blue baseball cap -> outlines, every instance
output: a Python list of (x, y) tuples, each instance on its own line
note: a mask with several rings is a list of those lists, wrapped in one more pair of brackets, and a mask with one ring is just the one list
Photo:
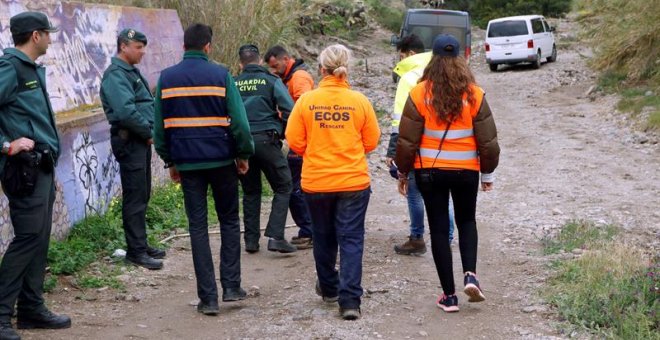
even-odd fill
[(433, 48), (432, 51), (433, 55), (444, 56), (457, 57), (459, 54), (459, 42), (454, 36), (446, 34), (442, 34), (435, 37), (433, 44)]

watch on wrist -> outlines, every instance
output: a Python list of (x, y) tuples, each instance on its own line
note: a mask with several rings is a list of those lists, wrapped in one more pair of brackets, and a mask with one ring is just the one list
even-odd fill
[(1, 153), (7, 155), (9, 154), (9, 150), (11, 146), (11, 143), (7, 141), (4, 141), (2, 145)]

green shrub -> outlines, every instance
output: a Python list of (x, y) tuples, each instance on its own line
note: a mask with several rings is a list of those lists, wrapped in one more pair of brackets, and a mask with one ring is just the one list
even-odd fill
[(561, 262), (556, 273), (543, 290), (543, 294), (565, 320), (600, 337), (619, 339), (660, 339), (660, 297), (660, 263), (657, 258), (650, 261), (640, 250), (622, 242), (606, 242), (600, 243), (577, 259)]
[(618, 230), (614, 225), (596, 226), (594, 223), (582, 220), (576, 220), (570, 221), (563, 226), (561, 230), (557, 235), (544, 237), (542, 241), (545, 254), (554, 254), (562, 251), (569, 252), (575, 249), (584, 249), (589, 247), (597, 241), (606, 240), (611, 240), (617, 234)]

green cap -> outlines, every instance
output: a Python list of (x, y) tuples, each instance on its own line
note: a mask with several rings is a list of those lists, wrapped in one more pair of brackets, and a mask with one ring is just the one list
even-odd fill
[(131, 40), (141, 42), (147, 45), (147, 40), (146, 35), (145, 35), (141, 32), (138, 31), (131, 28), (126, 28), (119, 33), (119, 37), (127, 40)]
[(23, 33), (30, 33), (34, 31), (42, 31), (55, 32), (60, 29), (51, 25), (46, 15), (40, 12), (24, 12), (14, 16), (10, 18), (10, 30), (12, 35), (15, 35)]

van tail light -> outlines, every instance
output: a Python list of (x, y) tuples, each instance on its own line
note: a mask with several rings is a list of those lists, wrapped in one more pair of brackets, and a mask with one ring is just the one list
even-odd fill
[(529, 39), (531, 40), (528, 40), (527, 44), (527, 48), (532, 49), (534, 48), (534, 44), (533, 40)]
[(487, 43), (485, 43), (485, 50), (486, 52), (490, 52), (490, 45)]

